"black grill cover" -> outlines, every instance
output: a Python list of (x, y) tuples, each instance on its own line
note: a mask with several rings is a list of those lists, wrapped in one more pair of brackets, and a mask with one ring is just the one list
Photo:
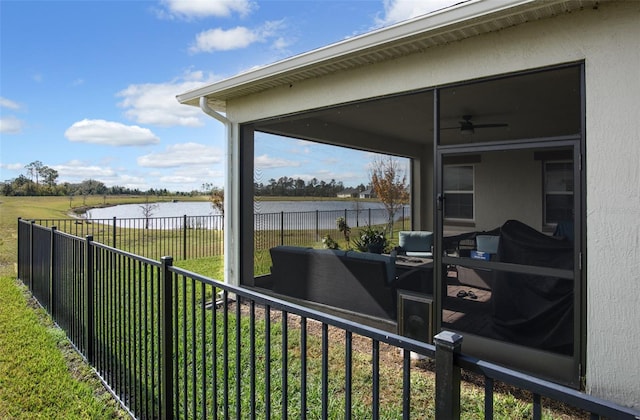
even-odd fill
[[(493, 310), (493, 328), (496, 335), (514, 343), (564, 354), (573, 354), (573, 294), (574, 284), (573, 280), (553, 277), (497, 271), (495, 275), (492, 292)], [(573, 244), (569, 241), (548, 236), (518, 221), (509, 220), (501, 228), (501, 236), (497, 259), (502, 262), (573, 270)]]

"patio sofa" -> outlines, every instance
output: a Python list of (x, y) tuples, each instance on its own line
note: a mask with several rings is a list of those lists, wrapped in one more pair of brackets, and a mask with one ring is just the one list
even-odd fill
[(396, 286), (402, 280), (396, 277), (395, 258), (392, 256), (361, 252), (324, 249), (316, 249), (293, 246), (278, 246), (270, 249), (272, 262), (270, 283), (274, 292), (299, 299), (320, 303), (326, 305), (371, 316), (392, 320), (396, 319)]

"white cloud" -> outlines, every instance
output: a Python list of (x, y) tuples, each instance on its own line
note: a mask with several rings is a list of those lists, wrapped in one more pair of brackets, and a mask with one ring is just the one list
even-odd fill
[(246, 16), (256, 7), (255, 3), (248, 0), (163, 0), (162, 3), (167, 7), (170, 17), (178, 17), (187, 19), (192, 18), (201, 18), (210, 16), (223, 17), (227, 17), (235, 13), (241, 16)]
[(6, 116), (0, 117), (0, 133), (5, 134), (19, 134), (22, 130), (24, 126), (24, 121), (19, 119), (14, 116)]
[(383, 26), (392, 24), (419, 16), (457, 4), (465, 1), (463, 0), (384, 0), (384, 15), (377, 19), (377, 24)]
[(165, 169), (160, 173), (152, 174), (158, 179), (160, 184), (167, 185), (170, 190), (176, 190), (185, 191), (199, 189), (205, 183), (211, 183), (217, 186), (222, 186), (224, 182), (224, 174), (222, 168), (216, 169), (212, 166), (209, 165), (205, 166), (190, 166), (174, 170), (169, 174)]
[(209, 165), (221, 163), (223, 152), (217, 148), (197, 143), (191, 142), (167, 146), (165, 152), (152, 153), (138, 157), (137, 160), (138, 165), (145, 167), (163, 168), (180, 167), (198, 165)]
[(109, 179), (102, 180), (107, 186), (121, 186), (126, 188), (135, 189), (145, 190), (150, 188), (149, 184), (145, 178), (139, 176), (135, 176), (124, 174), (118, 174), (114, 177)]
[(0, 163), (0, 168), (1, 168), (12, 171), (18, 171), (24, 169), (25, 165), (21, 163), (16, 163), (6, 164)]
[(101, 120), (93, 120), (85, 119), (75, 123), (65, 131), (65, 137), (72, 142), (78, 142), (107, 145), (116, 146), (139, 146), (159, 143), (159, 138), (155, 136), (151, 130), (134, 125), (132, 126), (126, 125), (116, 122)]
[(16, 102), (3, 97), (0, 97), (0, 107), (3, 108), (7, 108), (13, 110), (18, 110), (22, 107)]
[(272, 157), (265, 154), (260, 156), (255, 157), (254, 163), (256, 168), (261, 169), (269, 169), (287, 167), (296, 167), (300, 166), (300, 161), (293, 161), (282, 158)]
[(195, 182), (198, 182), (198, 178), (193, 176), (177, 175), (169, 175), (167, 176), (163, 176), (159, 178), (161, 183), (174, 184), (191, 184)]
[(111, 168), (102, 166), (88, 164), (88, 163), (77, 160), (73, 160), (60, 165), (52, 165), (51, 167), (57, 171), (58, 171), (60, 178), (64, 178), (76, 180), (97, 179), (101, 180), (105, 178), (115, 177), (116, 173)]
[(203, 52), (226, 51), (245, 48), (254, 43), (259, 42), (266, 42), (271, 38), (277, 37), (274, 43), (274, 48), (286, 48), (287, 42), (277, 35), (284, 26), (284, 21), (269, 21), (257, 28), (252, 29), (240, 26), (230, 29), (217, 28), (197, 33), (195, 42), (190, 48), (190, 52), (195, 53)]
[(253, 31), (244, 27), (238, 27), (227, 30), (217, 28), (201, 32), (196, 37), (195, 43), (189, 50), (194, 53), (201, 52), (225, 51), (244, 48), (255, 42), (258, 38), (257, 34)]
[(150, 83), (145, 84), (131, 85), (116, 94), (124, 99), (118, 105), (127, 109), (125, 115), (130, 119), (141, 124), (152, 124), (162, 126), (187, 126), (194, 127), (203, 125), (204, 115), (199, 108), (180, 104), (176, 99), (176, 95), (195, 89), (219, 79), (210, 74), (206, 76), (201, 72), (191, 72), (185, 74), (182, 78), (170, 82), (154, 84)]
[(127, 169), (121, 169), (117, 170), (101, 164), (96, 164), (78, 160), (73, 160), (59, 165), (52, 165), (51, 167), (59, 172), (60, 182), (78, 183), (90, 179), (96, 180), (104, 183), (107, 187), (116, 186), (121, 186), (133, 189), (137, 188), (144, 190), (151, 188), (145, 177), (120, 172)]

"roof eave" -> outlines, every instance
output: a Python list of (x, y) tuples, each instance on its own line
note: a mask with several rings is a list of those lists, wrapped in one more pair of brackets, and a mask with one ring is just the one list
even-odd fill
[[(218, 111), (225, 112), (227, 98), (237, 96), (237, 90), (263, 90), (269, 87), (269, 83), (283, 84), (288, 75), (296, 75), (321, 64), (326, 65), (366, 51), (374, 50), (378, 47), (392, 44), (410, 37), (414, 38), (450, 27), (453, 31), (458, 26), (472, 20), (490, 16), (506, 10), (541, 3), (534, 0), (471, 0), (454, 6), (339, 42), (261, 67), (244, 72), (223, 80), (178, 95), (177, 100), (183, 104), (199, 106), (199, 98), (206, 96), (210, 107)], [(557, 0), (543, 3), (547, 5), (564, 2), (564, 0)], [(303, 78), (309, 76), (299, 75)]]

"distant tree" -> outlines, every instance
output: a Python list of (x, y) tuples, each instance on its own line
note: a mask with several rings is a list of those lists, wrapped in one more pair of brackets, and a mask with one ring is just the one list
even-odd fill
[(90, 179), (81, 182), (78, 187), (82, 195), (101, 195), (107, 192), (108, 190), (104, 183), (96, 180)]
[(396, 214), (403, 204), (407, 202), (409, 197), (407, 190), (407, 180), (406, 175), (401, 167), (399, 160), (390, 156), (374, 158), (371, 165), (370, 178), (371, 185), (379, 200), (383, 203), (388, 214), (388, 231), (393, 238), (393, 225)]
[(59, 175), (57, 171), (47, 166), (45, 166), (41, 169), (40, 174), (42, 177), (44, 184), (51, 188), (55, 187), (57, 179), (58, 179)]
[(153, 216), (153, 212), (158, 206), (158, 204), (152, 203), (149, 202), (149, 198), (147, 195), (145, 203), (139, 206), (142, 210), (143, 216), (145, 220), (145, 229), (149, 229), (149, 219)]
[(202, 189), (203, 194), (207, 194), (207, 192), (211, 192), (214, 187), (212, 183), (203, 183), (201, 187)]
[(36, 186), (40, 185), (39, 184), (39, 177), (44, 166), (41, 161), (37, 160), (32, 162), (25, 166), (25, 168), (28, 172), (32, 181), (35, 179)]

